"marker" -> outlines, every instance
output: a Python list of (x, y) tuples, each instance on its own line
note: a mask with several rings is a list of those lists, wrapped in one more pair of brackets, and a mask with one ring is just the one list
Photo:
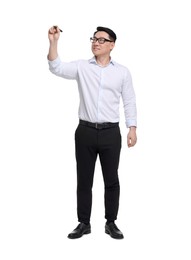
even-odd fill
[[(58, 26), (54, 26), (54, 29), (57, 29)], [(64, 32), (60, 29), (59, 28), (60, 32)]]

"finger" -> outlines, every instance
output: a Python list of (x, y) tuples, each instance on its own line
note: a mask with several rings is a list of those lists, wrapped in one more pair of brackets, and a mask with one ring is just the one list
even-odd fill
[(132, 143), (128, 143), (128, 147), (132, 147), (133, 146)]
[(51, 27), (49, 30), (50, 35), (51, 34), (54, 34), (55, 30), (54, 27)]
[(128, 147), (133, 147), (136, 143), (136, 139), (133, 139), (129, 138), (128, 141)]
[(127, 143), (129, 148), (130, 146), (131, 148), (131, 138), (128, 138)]

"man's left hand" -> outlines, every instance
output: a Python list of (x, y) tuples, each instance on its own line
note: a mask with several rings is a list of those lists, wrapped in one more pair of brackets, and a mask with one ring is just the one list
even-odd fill
[(137, 127), (130, 127), (129, 132), (127, 136), (127, 144), (129, 148), (134, 146), (135, 145), (137, 141), (136, 128)]

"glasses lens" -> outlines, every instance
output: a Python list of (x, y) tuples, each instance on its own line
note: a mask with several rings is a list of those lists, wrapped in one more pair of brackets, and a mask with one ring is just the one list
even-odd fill
[(105, 39), (103, 38), (99, 38), (98, 41), (101, 45), (102, 44), (105, 42)]

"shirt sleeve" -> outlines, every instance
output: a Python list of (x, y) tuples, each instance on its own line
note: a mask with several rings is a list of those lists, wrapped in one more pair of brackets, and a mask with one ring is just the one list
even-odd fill
[(49, 68), (50, 71), (54, 74), (60, 77), (62, 77), (66, 79), (77, 79), (78, 71), (78, 65), (77, 61), (69, 62), (62, 62), (58, 56), (55, 60), (52, 61), (48, 60)]
[(125, 72), (124, 83), (123, 81), (122, 92), (122, 97), (124, 108), (125, 119), (126, 123), (126, 127), (128, 128), (132, 126), (138, 127), (137, 126), (137, 115), (136, 102), (136, 98), (135, 93), (132, 82), (132, 78), (130, 73), (127, 68), (127, 70)]

